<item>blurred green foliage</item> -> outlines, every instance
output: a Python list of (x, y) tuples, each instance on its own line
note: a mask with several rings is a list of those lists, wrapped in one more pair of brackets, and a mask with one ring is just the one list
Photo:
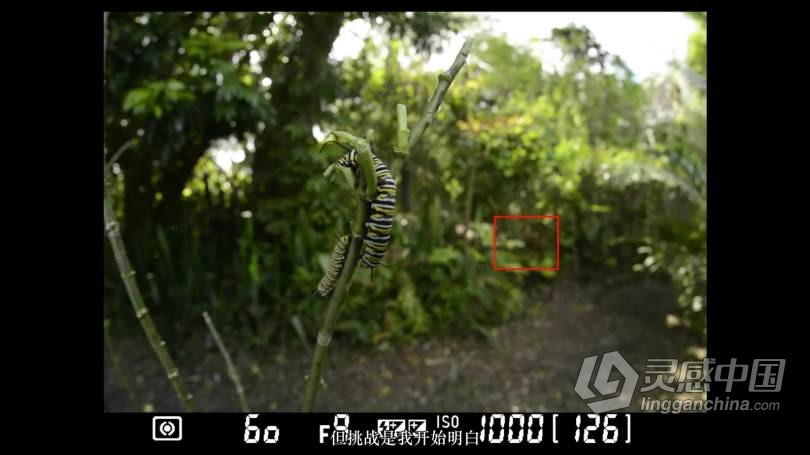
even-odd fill
[[(336, 146), (320, 150), (312, 131), (347, 130), (359, 134), (374, 127), (382, 160), (391, 163), (396, 135), (396, 103), (407, 104), (412, 125), (435, 87), (437, 76), (422, 67), (447, 34), (473, 26), (472, 19), (448, 13), (269, 13), (111, 13), (109, 20), (106, 75), (105, 140), (110, 153), (133, 138), (137, 141), (114, 168), (123, 233), (142, 289), (162, 332), (170, 338), (184, 337), (201, 328), (200, 312), (207, 309), (223, 331), (253, 347), (296, 339), (293, 317), (314, 335), (326, 301), (312, 296), (337, 235), (346, 233), (355, 197), (345, 185), (325, 180), (320, 173), (342, 152)], [(689, 42), (688, 66), (674, 64), (666, 75), (639, 82), (619, 57), (605, 52), (587, 29), (572, 26), (555, 30), (549, 39), (563, 53), (563, 69), (551, 71), (529, 47), (510, 45), (504, 37), (480, 33), (466, 67), (455, 81), (435, 121), (403, 167), (399, 178), (398, 211), (387, 268), (357, 273), (337, 327), (337, 336), (376, 346), (448, 333), (486, 333), (519, 313), (528, 279), (539, 275), (491, 271), (492, 214), (555, 214), (561, 216), (561, 272), (541, 274), (539, 280), (570, 279), (586, 281), (617, 277), (669, 280), (679, 289), (683, 320), (697, 331), (705, 330), (706, 286), (706, 161), (705, 16), (697, 15), (701, 29)], [(385, 37), (382, 43), (368, 39), (358, 57), (335, 63), (328, 55), (342, 25), (353, 20), (367, 21)], [(105, 263), (105, 311), (117, 331), (136, 330), (109, 248)], [(528, 248), (548, 248), (553, 237), (528, 230), (518, 239)]]

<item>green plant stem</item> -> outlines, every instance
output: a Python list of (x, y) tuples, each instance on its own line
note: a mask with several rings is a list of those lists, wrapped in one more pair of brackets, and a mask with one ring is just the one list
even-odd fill
[(359, 166), (362, 170), (361, 174), (365, 183), (365, 199), (371, 201), (376, 195), (377, 189), (377, 179), (370, 149), (358, 151), (357, 158)]
[(469, 54), (472, 44), (472, 40), (468, 39), (463, 44), (453, 63), (449, 69), (438, 76), (439, 81), (436, 90), (426, 106), (421, 117), (412, 130), (407, 146), (406, 153), (410, 151), (421, 138), (427, 128), (433, 120), (450, 86), (457, 75), (466, 62), (466, 59)]
[[(351, 226), (352, 233), (345, 261), (328, 304), (327, 309), (322, 326), (318, 334), (317, 341), (306, 386), (303, 407), (303, 411), (313, 411), (319, 387), (322, 381), (321, 374), (322, 367), (325, 362), (340, 309), (350, 286), (357, 263), (365, 232), (365, 220), (369, 217), (369, 204), (361, 198), (359, 200)], [(358, 159), (360, 168), (362, 172), (362, 180), (365, 184), (365, 191), (359, 187), (357, 191), (368, 195), (371, 190), (373, 196), (376, 192), (376, 179), (371, 156), (370, 147), (358, 148)], [(373, 133), (369, 133), (365, 136), (370, 139)]]
[(110, 160), (108, 160), (105, 166), (105, 170), (110, 170), (115, 162), (119, 159), (122, 154), (130, 148), (137, 144), (137, 139), (131, 139), (123, 144), (116, 152)]
[[(321, 383), (321, 369), (326, 360), (334, 329), (344, 299), (351, 283), (365, 232), (364, 222), (368, 216), (368, 204), (361, 200), (352, 225), (352, 234), (345, 263), (329, 301), (322, 327), (318, 334), (318, 339), (306, 385), (303, 410), (308, 412), (313, 410), (318, 390)], [(428, 103), (422, 116), (407, 143), (405, 154), (417, 143), (434, 117), (451, 83), (465, 63), (472, 44), (471, 40), (466, 40), (453, 64), (446, 72), (440, 74), (437, 89)], [(358, 151), (358, 159), (365, 184), (365, 191), (359, 190), (368, 200), (376, 194), (376, 178), (371, 157), (369, 142), (344, 132), (332, 131), (331, 135), (348, 143)], [(407, 129), (407, 112), (404, 106), (398, 106), (398, 122), (400, 130)], [(365, 137), (370, 140), (374, 136), (370, 131)], [(404, 142), (401, 138), (398, 146)]]
[(408, 154), (408, 144), (410, 131), (407, 125), (407, 107), (403, 104), (399, 103), (397, 106), (397, 118), (398, 128), (397, 141), (394, 150), (397, 155), (403, 155), (406, 157)]
[(249, 411), (245, 397), (244, 388), (242, 385), (238, 371), (232, 361), (231, 357), (222, 340), (212, 320), (207, 311), (203, 311), (202, 316), (217, 346), (225, 361), (228, 374), (234, 385), (240, 404), (242, 411), (247, 412)]
[[(104, 11), (103, 16), (103, 25), (104, 29), (103, 38), (103, 71), (106, 72), (106, 56), (107, 40), (108, 20), (109, 12)], [(106, 85), (106, 76), (104, 79)]]
[(134, 410), (141, 411), (135, 396), (132, 386), (125, 376), (121, 367), (119, 358), (116, 354), (112, 343), (112, 339), (109, 330), (110, 323), (109, 319), (104, 319), (104, 342), (109, 355), (113, 370), (120, 385), (125, 391)]
[(401, 174), (401, 170), (403, 162), (409, 156), (408, 145), (410, 131), (407, 125), (407, 109), (405, 105), (400, 103), (401, 104), (397, 104), (397, 119), (398, 127), (396, 144), (394, 146), (394, 154), (391, 166), (392, 175), (398, 179)]
[(307, 381), (304, 399), (303, 410), (309, 412), (313, 410), (317, 393), (321, 382), (321, 370), (326, 360), (334, 329), (344, 298), (348, 291), (359, 256), (362, 241), (362, 237), (357, 237), (353, 235), (350, 240), (346, 260), (328, 304), (326, 314), (321, 329), (318, 334), (316, 346)]
[(104, 179), (104, 213), (105, 229), (120, 272), (136, 316), (140, 322), (146, 336), (152, 348), (160, 362), (179, 399), (187, 411), (193, 411), (194, 407), (191, 394), (187, 390), (176, 366), (166, 347), (166, 342), (162, 340), (145, 304), (135, 279), (135, 273), (130, 264), (120, 232), (120, 227), (115, 217), (111, 195), (111, 181), (109, 169), (105, 168)]
[[(357, 158), (365, 184), (365, 191), (363, 192), (367, 200), (371, 200), (376, 194), (376, 174), (374, 171), (373, 161), (371, 157), (371, 146), (370, 144), (373, 139), (375, 134), (373, 129), (369, 129), (364, 138), (357, 137), (349, 133), (341, 131), (333, 131), (326, 137), (333, 136), (357, 151)], [(327, 176), (330, 172), (327, 168), (327, 172), (323, 175)]]

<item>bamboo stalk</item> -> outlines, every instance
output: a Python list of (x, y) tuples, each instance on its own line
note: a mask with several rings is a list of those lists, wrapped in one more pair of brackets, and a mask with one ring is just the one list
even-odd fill
[(214, 324), (207, 311), (203, 311), (202, 316), (212, 335), (217, 346), (225, 361), (228, 373), (234, 385), (240, 404), (242, 411), (249, 412), (243, 388), (238, 371), (232, 361), (231, 357), (224, 344)]
[[(194, 411), (194, 406), (192, 400), (192, 396), (187, 390), (176, 366), (166, 347), (166, 342), (162, 340), (144, 302), (135, 278), (135, 272), (132, 268), (120, 233), (120, 226), (115, 217), (111, 194), (111, 172), (112, 163), (103, 163), (104, 197), (103, 208), (104, 214), (105, 230), (115, 257), (120, 273), (136, 315), (153, 350), (156, 354), (181, 403), (187, 411)], [(104, 43), (103, 62), (106, 72), (106, 57), (108, 12), (103, 13), (103, 39)], [(126, 142), (116, 153), (114, 158), (117, 159), (133, 142)], [(106, 86), (106, 74), (103, 82)]]
[(104, 213), (105, 229), (119, 269), (136, 316), (140, 322), (144, 332), (152, 348), (159, 360), (181, 403), (187, 411), (194, 411), (194, 406), (192, 400), (192, 396), (187, 390), (181, 378), (180, 373), (166, 347), (166, 342), (161, 338), (157, 329), (145, 304), (135, 278), (135, 272), (132, 268), (120, 233), (120, 227), (115, 217), (111, 195), (111, 181), (109, 169), (105, 169), (104, 178), (105, 182), (104, 193)]

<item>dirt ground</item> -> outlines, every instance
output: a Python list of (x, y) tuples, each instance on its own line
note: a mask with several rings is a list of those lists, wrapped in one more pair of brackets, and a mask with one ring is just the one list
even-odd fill
[[(490, 339), (472, 336), (437, 339), (411, 346), (396, 346), (385, 352), (342, 346), (339, 339), (334, 340), (325, 374), (326, 388), (319, 393), (316, 411), (505, 411), (514, 412), (589, 411), (588, 407), (573, 390), (584, 357), (617, 350), (640, 372), (644, 371), (648, 358), (694, 359), (703, 356), (703, 341), (683, 328), (666, 326), (667, 315), (676, 312), (674, 291), (660, 284), (644, 283), (609, 288), (559, 284), (547, 291), (527, 291), (526, 314), (495, 331)], [(305, 376), (309, 368), (310, 354), (300, 343), (271, 349), (261, 358), (231, 351), (242, 377), (249, 407), (256, 411), (300, 411)], [(105, 406), (110, 411), (180, 411), (180, 405), (144, 338), (114, 339), (114, 347), (134, 400), (129, 395), (111, 366), (110, 357), (105, 353)], [(205, 347), (174, 348), (175, 358), (200, 411), (240, 411), (236, 395), (222, 359), (212, 342)], [(640, 398), (637, 393), (631, 410), (639, 410)]]

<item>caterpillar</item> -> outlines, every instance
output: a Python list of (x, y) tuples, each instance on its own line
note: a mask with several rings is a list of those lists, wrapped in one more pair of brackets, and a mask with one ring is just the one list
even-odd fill
[[(377, 180), (377, 192), (375, 197), (370, 203), (370, 217), (365, 223), (366, 235), (363, 241), (363, 246), (359, 260), (361, 267), (372, 269), (376, 268), (381, 262), (390, 242), (390, 234), (393, 224), (393, 218), (396, 202), (396, 183), (388, 167), (372, 153), (372, 160)], [(338, 165), (350, 168), (353, 172), (358, 173), (357, 150), (351, 150), (336, 161)]]
[(338, 239), (330, 256), (326, 272), (318, 285), (317, 291), (321, 296), (326, 297), (332, 292), (346, 259), (346, 253), (349, 237), (344, 235)]

